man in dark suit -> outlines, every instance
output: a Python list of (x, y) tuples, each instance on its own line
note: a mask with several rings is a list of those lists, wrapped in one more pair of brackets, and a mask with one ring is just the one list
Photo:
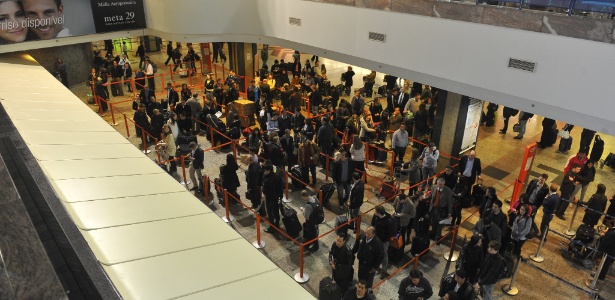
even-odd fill
[(444, 178), (438, 178), (435, 185), (432, 188), (432, 193), (430, 207), (431, 224), (432, 230), (429, 237), (437, 241), (441, 236), (441, 221), (447, 219), (450, 221), (452, 217), (452, 207), (453, 201), (452, 196), (452, 192), (449, 188), (445, 186), (445, 182)]
[(559, 187), (556, 183), (552, 183), (549, 189), (549, 195), (545, 199), (543, 203), (543, 215), (540, 226), (540, 234), (536, 236), (540, 238), (544, 234), (546, 229), (549, 225), (552, 220), (554, 215), (556, 212), (556, 206), (560, 200), (560, 196), (556, 193)]
[(459, 176), (465, 177), (468, 189), (468, 191), (471, 191), (472, 186), (476, 183), (476, 178), (481, 179), (481, 163), (479, 158), (476, 158), (476, 154), (475, 150), (471, 150), (469, 154), (462, 157), (459, 163)]
[(171, 83), (167, 83), (166, 91), (167, 89), (166, 96), (167, 102), (170, 107), (174, 107), (177, 103), (179, 101), (179, 97), (178, 93), (174, 90)]
[(348, 153), (344, 151), (340, 153), (340, 159), (333, 163), (333, 173), (332, 180), (337, 184), (338, 199), (340, 206), (341, 211), (344, 209), (343, 205), (348, 198), (351, 190), (352, 174), (354, 170), (353, 161), (348, 159)]
[(399, 96), (400, 93), (398, 88), (394, 88), (391, 94), (387, 96), (387, 105), (386, 109), (391, 115), (394, 111), (395, 106), (396, 108), (396, 101), (398, 100)]
[(410, 98), (410, 96), (405, 89), (406, 88), (402, 88), (399, 92), (395, 99), (395, 104), (394, 102), (395, 107), (399, 107), (400, 109), (400, 111), (404, 111), (405, 108)]
[[(203, 150), (199, 148), (198, 144), (194, 142), (189, 143), (190, 153), (190, 157), (189, 155), (190, 165), (189, 170), (190, 178), (193, 184), (193, 188), (190, 190), (196, 190), (203, 191), (203, 179), (202, 170), (204, 167), (204, 154)], [(194, 176), (198, 174), (198, 177)]]
[(166, 47), (166, 52), (168, 56), (167, 60), (165, 61), (165, 65), (168, 65), (169, 61), (173, 60), (173, 64), (175, 64), (175, 59), (173, 56), (173, 49), (172, 42), (170, 41), (168, 41), (167, 48)]
[(536, 215), (537, 209), (541, 207), (543, 202), (545, 198), (549, 193), (549, 189), (545, 182), (548, 178), (548, 174), (543, 174), (539, 177), (531, 180), (527, 188), (525, 193), (529, 196), (529, 203), (534, 207), (533, 211), (533, 215)]
[(155, 92), (148, 87), (146, 87), (140, 92), (139, 96), (139, 100), (141, 104), (142, 103), (146, 105), (149, 104), (150, 98), (152, 96), (156, 97), (155, 96)]
[[(350, 213), (350, 218), (352, 219), (357, 217), (360, 213), (360, 208), (363, 203), (364, 199), (364, 183), (361, 179), (361, 174), (355, 171), (352, 175), (352, 180), (349, 197), (349, 203), (348, 205)], [(351, 229), (357, 229), (356, 222), (351, 225)]]

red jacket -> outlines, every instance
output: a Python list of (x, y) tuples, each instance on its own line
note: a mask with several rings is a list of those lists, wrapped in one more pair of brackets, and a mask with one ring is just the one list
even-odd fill
[(569, 159), (567, 164), (563, 171), (565, 175), (570, 169), (571, 169), (574, 164), (578, 164), (581, 168), (588, 160), (587, 156), (586, 155), (583, 159), (579, 159), (578, 154), (576, 154)]

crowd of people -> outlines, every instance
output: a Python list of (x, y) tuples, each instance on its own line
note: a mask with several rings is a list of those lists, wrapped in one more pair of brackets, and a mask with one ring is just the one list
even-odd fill
[[(403, 174), (407, 174), (410, 189), (394, 198), (388, 210), (383, 206), (377, 206), (369, 227), (349, 246), (349, 232), (339, 231), (329, 254), (331, 276), (338, 286), (344, 299), (370, 299), (370, 291), (377, 273), (383, 279), (389, 276), (391, 237), (400, 236), (403, 245), (409, 245), (419, 230), (421, 220), (427, 220), (430, 240), (437, 241), (442, 237), (442, 227), (460, 225), (461, 211), (472, 203), (479, 204), (480, 218), (472, 230), (474, 235), (464, 247), (452, 281), (442, 285), (439, 294), (446, 299), (472, 299), (479, 289), (484, 299), (491, 299), (495, 283), (503, 277), (507, 267), (506, 254), (519, 256), (525, 241), (546, 231), (554, 215), (563, 219), (569, 201), (580, 191), (579, 203), (583, 203), (588, 186), (595, 179), (594, 163), (581, 152), (571, 158), (564, 170), (565, 175), (562, 184), (548, 184), (546, 173), (532, 180), (518, 201), (513, 201), (508, 214), (502, 211), (502, 203), (493, 187), (486, 188), (484, 197), (472, 199), (474, 184), (481, 179), (482, 164), (474, 149), (461, 158), (457, 167), (449, 166), (432, 182), (440, 155), (437, 145), (413, 146), (410, 157), (405, 157), (410, 137), (421, 138), (429, 133), (437, 103), (438, 89), (412, 85), (407, 82), (398, 88), (396, 77), (387, 76), (383, 98), (374, 97), (368, 107), (367, 95), (373, 95), (373, 72), (365, 77), (363, 89), (356, 91), (350, 101), (340, 98), (341, 94), (351, 95), (347, 83), (355, 75), (351, 67), (343, 74), (344, 90), (327, 85), (326, 68), (316, 59), (314, 68), (307, 60), (302, 69), (297, 56), (293, 63), (275, 61), (269, 73), (266, 63), (248, 88), (248, 97), (258, 108), (255, 117), (261, 126), (247, 130), (240, 125), (238, 113), (231, 111), (225, 123), (219, 119), (221, 109), (238, 98), (239, 77), (232, 70), (225, 80), (207, 77), (204, 107), (198, 99), (198, 94), (184, 85), (179, 93), (169, 83), (165, 100), (158, 102), (148, 83), (141, 91), (136, 102), (135, 122), (160, 140), (158, 147), (165, 152), (165, 160), (176, 157), (178, 137), (198, 134), (206, 129), (201, 123), (217, 131), (210, 141), (214, 147), (226, 138), (238, 139), (242, 131), (247, 137), (243, 146), (249, 150), (249, 165), (246, 172), (247, 198), (255, 210), (275, 227), (266, 228), (265, 232), (272, 233), (283, 227), (290, 232), (285, 223), (281, 221), (288, 212), (282, 201), (285, 184), (284, 173), (292, 174), (297, 168), (302, 183), (317, 186), (316, 169), (325, 165), (324, 154), (331, 157), (331, 177), (337, 190), (337, 205), (341, 214), (348, 212), (350, 220), (360, 215), (365, 196), (365, 172), (366, 150), (376, 140), (390, 140), (390, 149), (395, 155), (394, 163)], [(302, 229), (304, 242), (318, 237), (322, 208), (308, 190), (302, 190), (301, 195), (304, 204)], [(427, 299), (434, 294), (431, 285), (418, 270), (412, 270), (401, 283), (398, 291), (400, 299)], [(196, 192), (204, 193), (202, 180), (204, 165), (203, 150), (194, 142), (189, 144), (190, 177)], [(230, 153), (220, 171), (220, 184), (230, 193), (236, 195), (240, 183), (237, 177), (238, 164)], [(583, 219), (584, 224), (595, 226), (606, 207), (606, 186), (599, 184), (596, 192), (586, 204), (597, 211), (588, 211)], [(539, 232), (532, 232), (535, 215), (542, 206), (543, 214)], [(305, 247), (305, 251), (316, 252), (320, 248), (317, 240)], [(305, 118), (302, 108), (308, 98), (306, 109), (319, 117)], [(358, 262), (357, 283), (353, 287), (355, 258)], [(166, 121), (157, 116), (165, 109), (171, 110)], [(352, 221), (347, 228), (356, 232), (359, 225)], [(173, 160), (168, 171), (174, 173), (178, 168)], [(145, 58), (146, 69), (151, 63)], [(288, 82), (290, 72), (294, 80)]]

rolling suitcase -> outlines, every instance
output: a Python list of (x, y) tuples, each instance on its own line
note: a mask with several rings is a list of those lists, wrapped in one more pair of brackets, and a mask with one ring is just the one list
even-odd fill
[(282, 220), (288, 235), (294, 238), (298, 236), (302, 229), (301, 223), (299, 222), (296, 211), (285, 203), (282, 203), (282, 209), (283, 213)]
[(391, 198), (396, 194), (397, 194), (397, 183), (395, 178), (388, 175), (386, 175), (383, 180), (383, 182), (380, 189), (379, 197), (383, 197), (387, 200)]
[(609, 166), (607, 167), (615, 168), (615, 154), (611, 153), (609, 153), (605, 159), (604, 161), (604, 165)]
[(472, 194), (471, 194), (473, 199), (472, 203), (476, 206), (480, 206), (482, 203), (483, 199), (486, 194), (486, 190), (482, 183), (482, 180), (479, 180), (479, 182), (473, 186), (472, 190)]
[(303, 189), (306, 186), (299, 180), (302, 180), (302, 173), (300, 167), (296, 166), (295, 166), (291, 168), (291, 182), (292, 186), (295, 191)]
[(336, 188), (335, 187), (334, 183), (327, 183), (323, 185), (322, 185), (320, 189), (320, 190), (322, 193), (322, 203), (323, 205), (328, 204)]
[(596, 135), (593, 146), (591, 152), (590, 158), (589, 159), (595, 162), (599, 161), (603, 153), (604, 149), (604, 140), (601, 139), (600, 135)]
[[(335, 228), (337, 228), (341, 225), (349, 221), (349, 212), (345, 213), (347, 214), (340, 215), (336, 217), (335, 222)], [(336, 230), (336, 233), (347, 233), (349, 225), (347, 224), (343, 226)]]
[(319, 290), (318, 299), (321, 300), (337, 300), (341, 299), (341, 292), (338, 285), (335, 283), (331, 277), (325, 277), (320, 281), (319, 286)]
[(429, 225), (429, 220), (424, 218), (420, 218), (417, 222), (416, 232), (416, 236), (418, 237), (427, 238), (429, 235), (429, 229), (430, 223)]

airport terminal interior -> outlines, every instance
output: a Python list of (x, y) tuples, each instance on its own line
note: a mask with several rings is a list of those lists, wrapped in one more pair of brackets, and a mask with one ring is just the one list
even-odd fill
[[(366, 186), (355, 231), (349, 229), (346, 244), (351, 249), (377, 217), (374, 211), (381, 206), (390, 216), (401, 212), (393, 203), (402, 194), (413, 202), (417, 213), (408, 235), (393, 249), (400, 227), (386, 243), (387, 267), (377, 269), (365, 295), (374, 299), (420, 299), (400, 296), (411, 270), (418, 270), (434, 291), (423, 299), (457, 299), (440, 294), (443, 278), (464, 267), (459, 263), (477, 225), (494, 212), (480, 212), (484, 200), (479, 192), (493, 188), (512, 227), (514, 217), (511, 213), (532, 180), (547, 175), (546, 185), (565, 183), (569, 174), (563, 170), (582, 152), (593, 164), (594, 175), (575, 196), (568, 208), (553, 218), (547, 230), (540, 231), (545, 207), (535, 210), (533, 220), (539, 230), (523, 244), (519, 255), (513, 254), (510, 229), (501, 237), (507, 274), (495, 283), (492, 297), (475, 295), (483, 299), (615, 299), (615, 270), (608, 270), (604, 278), (596, 274), (613, 261), (602, 253), (615, 253), (613, 244), (605, 250), (607, 211), (615, 213), (615, 139), (610, 119), (586, 114), (600, 110), (586, 108), (597, 103), (610, 112), (615, 108), (599, 85), (585, 88), (589, 98), (544, 105), (517, 95), (483, 98), (489, 87), (479, 86), (473, 94), (471, 84), (438, 79), (436, 73), (395, 66), (334, 47), (291, 41), (281, 36), (260, 40), (233, 32), (203, 36), (152, 26), (166, 4), (144, 1), (148, 28), (125, 35), (116, 31), (101, 38), (93, 35), (57, 46), (40, 40), (20, 51), (0, 51), (0, 235), (0, 299), (240, 299), (341, 299), (342, 294), (323, 295), (325, 278), (332, 276), (330, 249), (335, 247), (340, 224), (355, 217), (339, 200), (337, 191), (326, 193), (335, 176), (334, 163), (353, 146), (344, 125), (338, 126), (340, 102), (354, 106), (357, 95), (365, 102), (365, 113), (356, 115), (360, 123), (377, 116), (369, 109), (379, 102), (384, 110), (407, 94), (406, 103), (416, 96), (428, 112), (402, 109), (389, 118), (398, 122), (385, 128), (372, 125), (361, 141), (367, 150), (359, 173)], [(300, 194), (305, 191), (324, 207), (324, 219), (313, 235), (293, 234), (285, 221), (276, 223), (265, 216), (266, 189), (260, 205), (248, 199), (248, 169), (255, 158), (249, 145), (255, 128), (262, 130), (263, 150), (256, 158), (281, 161), (268, 153), (270, 143), (285, 133), (266, 123), (273, 118), (293, 118), (299, 113), (314, 124), (314, 136), (327, 118), (337, 129), (334, 147), (317, 158), (316, 178), (295, 172), (296, 155), (302, 151), (287, 153), (279, 170), (282, 210), (295, 211), (301, 224), (308, 206)], [(569, 10), (574, 6), (543, 7), (533, 2), (519, 9), (517, 1), (483, 1), (366, 1), (292, 1), (288, 1), (311, 10), (338, 10), (358, 16), (416, 14), (425, 19), (436, 19), (429, 10), (449, 8), (446, 22), (467, 22), (449, 11), (460, 6), (459, 15), (478, 7), (484, 15), (490, 9), (522, 22), (538, 16), (573, 18), (580, 22), (592, 19), (613, 23), (609, 10)], [(469, 184), (467, 200), (454, 202), (461, 212), (460, 223), (434, 225), (443, 231), (421, 248), (419, 244), (437, 179), (450, 167), (456, 175), (463, 156), (475, 155), (483, 166), (476, 181)], [(434, 146), (439, 152), (433, 177), (412, 181), (393, 146), (393, 135), (402, 122), (408, 131), (408, 145), (401, 160), (410, 163), (413, 151), (420, 154)], [(190, 121), (189, 130), (176, 137), (176, 158), (165, 156), (161, 127), (173, 115), (179, 116), (182, 101), (169, 103), (170, 90), (177, 92), (177, 100), (193, 98), (205, 112), (179, 117)], [(220, 189), (221, 166), (233, 160), (238, 168), (233, 170), (240, 184), (233, 193)], [(202, 177), (191, 175), (192, 140), (204, 151)], [(357, 293), (361, 258), (354, 259), (348, 299), (363, 299)], [(606, 187), (605, 202), (595, 211), (586, 207), (594, 205), (602, 185)], [(254, 100), (253, 84), (272, 90)], [(613, 41), (597, 41), (595, 36), (587, 38), (597, 47), (613, 47)], [(284, 83), (299, 96), (297, 105), (286, 96)], [(162, 105), (139, 108), (151, 95)], [(577, 31), (556, 38), (582, 41)], [(426, 116), (424, 132), (417, 130), (418, 116)], [(532, 29), (503, 25), (508, 33)], [(140, 127), (139, 114), (151, 122), (147, 128)], [(231, 1), (233, 9), (245, 15), (237, 1)], [(297, 140), (300, 132), (289, 126), (291, 136)], [(69, 65), (59, 73), (57, 59)], [(322, 97), (321, 107), (315, 108), (316, 93)], [(120, 61), (132, 66), (128, 77)], [(154, 75), (146, 75), (149, 65), (156, 65)], [(141, 47), (151, 64), (139, 57)], [(553, 87), (543, 85), (542, 92), (549, 93)], [(355, 72), (349, 84), (348, 70)], [(587, 221), (592, 212), (597, 221)], [(258, 0), (278, 4), (279, 0)], [(289, 19), (286, 11), (278, 17)]]

